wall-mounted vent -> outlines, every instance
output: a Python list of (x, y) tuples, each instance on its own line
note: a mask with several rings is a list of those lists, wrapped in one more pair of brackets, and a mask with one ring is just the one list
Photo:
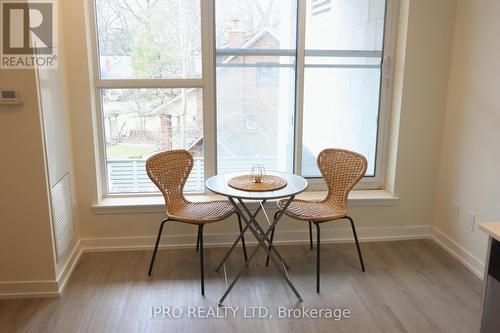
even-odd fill
[(331, 11), (332, 7), (332, 0), (311, 0), (311, 14), (313, 17), (322, 14), (326, 13)]
[(68, 249), (74, 234), (74, 222), (75, 218), (73, 201), (72, 197), (70, 175), (68, 172), (57, 184), (52, 187), (51, 193), (52, 213), (54, 233), (57, 258), (58, 260), (64, 252)]

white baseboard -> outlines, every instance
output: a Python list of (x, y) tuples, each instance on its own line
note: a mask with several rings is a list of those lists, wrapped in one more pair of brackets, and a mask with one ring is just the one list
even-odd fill
[(23, 298), (32, 298), (53, 297), (57, 297), (60, 295), (58, 289), (56, 281), (47, 280), (43, 281), (30, 281), (8, 282), (0, 282), (0, 299)]
[(0, 299), (25, 298), (59, 297), (62, 293), (74, 270), (82, 254), (81, 242), (79, 241), (75, 245), (67, 261), (56, 280), (36, 281), (4, 282), (0, 282)]
[[(430, 235), (431, 226), (413, 226), (409, 227), (367, 228), (356, 229), (360, 242), (389, 241), (419, 239), (428, 239)], [(153, 249), (156, 237), (150, 236), (138, 237), (102, 238), (87, 238), (81, 239), (83, 252), (92, 251), (144, 250)], [(275, 240), (276, 244), (296, 245), (307, 244), (309, 240), (308, 230), (301, 230), (287, 231), (277, 229)], [(163, 235), (159, 248), (169, 248), (173, 249), (194, 247), (196, 244), (196, 234), (191, 234), (187, 235)], [(321, 237), (322, 243), (336, 243), (353, 242), (353, 237), (351, 229), (325, 229), (321, 231)], [(239, 234), (233, 233), (207, 233), (204, 237), (204, 247), (230, 247)], [(248, 231), (247, 244), (252, 245), (256, 244), (255, 240)]]
[(447, 252), (456, 259), (467, 268), (476, 276), (483, 280), (485, 267), (485, 263), (481, 260), (472, 254), (457, 242), (445, 234), (440, 230), (436, 227), (432, 227), (430, 238), (433, 241)]
[[(152, 250), (155, 240), (154, 236), (138, 237), (100, 238), (83, 238), (75, 246), (66, 264), (55, 281), (0, 282), (0, 298), (56, 297), (60, 296), (64, 289), (82, 254), (82, 253), (94, 251)], [(431, 232), (431, 225), (420, 226), (373, 228), (361, 228), (357, 229), (359, 240), (363, 242), (390, 241), (420, 239), (429, 239)], [(287, 231), (278, 229), (276, 233), (276, 244), (296, 245), (307, 244), (309, 240), (308, 230)], [(162, 236), (161, 248), (187, 248), (196, 246), (196, 234), (180, 235), (168, 235)], [(336, 243), (353, 242), (352, 229), (330, 229), (322, 228), (321, 233), (322, 243)], [(234, 233), (207, 233), (204, 237), (204, 246), (209, 247), (226, 247), (231, 245), (238, 235)], [(250, 246), (257, 243), (249, 234), (246, 241)]]
[(58, 288), (58, 291), (61, 295), (64, 289), (79, 261), (83, 251), (81, 244), (81, 240), (78, 240), (73, 249), (66, 263), (63, 267), (56, 280)]

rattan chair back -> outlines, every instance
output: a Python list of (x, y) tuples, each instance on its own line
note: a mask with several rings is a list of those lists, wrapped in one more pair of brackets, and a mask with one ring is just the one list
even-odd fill
[(164, 196), (167, 212), (174, 211), (181, 206), (185, 206), (188, 202), (183, 193), (183, 189), (194, 164), (193, 158), (189, 152), (185, 150), (172, 150), (159, 153), (152, 156), (146, 161), (146, 170), (149, 177), (152, 181), (160, 190)]
[(325, 149), (318, 155), (317, 162), (318, 167), (328, 187), (328, 194), (324, 202), (347, 210), (348, 194), (365, 174), (367, 169), (367, 160), (363, 155), (351, 151), (340, 149)]

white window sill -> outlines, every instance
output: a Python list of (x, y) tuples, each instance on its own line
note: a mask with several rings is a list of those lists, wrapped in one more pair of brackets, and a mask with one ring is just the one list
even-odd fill
[[(112, 197), (104, 198), (98, 203), (92, 206), (93, 212), (97, 214), (110, 214), (133, 213), (154, 213), (163, 212), (164, 200), (162, 196), (134, 196), (132, 197)], [(382, 206), (393, 206), (398, 203), (399, 197), (394, 196), (383, 190), (353, 190), (349, 196), (349, 206), (353, 207)], [(297, 196), (297, 198), (312, 200), (325, 198), (326, 191), (307, 191)], [(199, 201), (220, 200), (225, 198), (223, 196), (212, 194), (207, 194), (203, 195), (195, 195), (187, 196), (190, 201)], [(272, 209), (276, 207), (275, 201), (270, 201), (265, 205)]]

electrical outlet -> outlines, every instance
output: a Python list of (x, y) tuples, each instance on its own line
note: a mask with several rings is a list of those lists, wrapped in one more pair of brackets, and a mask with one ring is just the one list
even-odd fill
[(475, 229), (476, 216), (475, 214), (471, 212), (467, 212), (465, 218), (466, 228), (471, 231), (474, 231)]

